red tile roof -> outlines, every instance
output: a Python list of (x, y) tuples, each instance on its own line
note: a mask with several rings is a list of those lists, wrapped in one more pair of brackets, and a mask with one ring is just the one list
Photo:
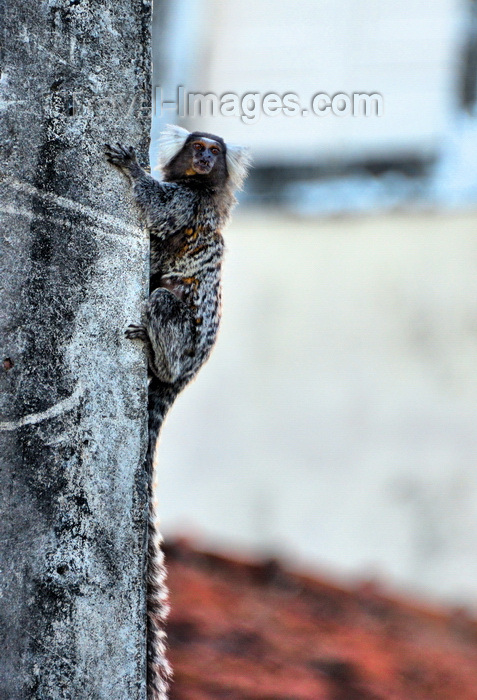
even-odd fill
[(174, 668), (175, 680), (171, 693), (172, 700), (477, 700), (477, 622), (463, 611), (434, 610), (411, 602), (385, 596), (371, 584), (348, 590), (312, 577), (286, 571), (276, 560), (259, 563), (239, 561), (212, 554), (196, 552), (183, 541), (166, 546), (172, 609), (169, 624), (170, 659)]

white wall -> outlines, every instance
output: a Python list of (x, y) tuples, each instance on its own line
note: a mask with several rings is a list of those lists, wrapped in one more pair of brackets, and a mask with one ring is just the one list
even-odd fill
[(397, 215), (385, 218), (325, 221), (306, 221), (240, 212), (227, 234), (223, 328), (215, 352), (195, 383), (180, 396), (165, 426), (160, 453), (162, 515), (165, 533), (187, 532), (214, 546), (269, 550), (338, 572), (378, 573), (399, 583), (443, 596), (476, 602), (477, 583), (477, 216)]
[(301, 159), (315, 161), (399, 153), (413, 155), (433, 152), (446, 130), (454, 108), (459, 53), (458, 26), (463, 5), (462, 0), (404, 0), (398, 4), (393, 0), (302, 0), (299, 4), (283, 0), (245, 0), (237, 2), (203, 0), (205, 20), (200, 25), (201, 40), (196, 67), (185, 86), (190, 91), (244, 94), (250, 92), (296, 93), (305, 105), (316, 92), (337, 93), (380, 92), (384, 101), (384, 114), (381, 118), (337, 117), (262, 117), (258, 123), (246, 125), (237, 117), (196, 118), (188, 121), (188, 126), (222, 134), (229, 140), (250, 144), (257, 162), (296, 162)]

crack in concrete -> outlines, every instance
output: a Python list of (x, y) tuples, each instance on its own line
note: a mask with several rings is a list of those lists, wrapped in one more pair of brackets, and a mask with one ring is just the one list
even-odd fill
[(43, 411), (26, 415), (14, 421), (0, 421), (0, 431), (12, 431), (28, 425), (33, 425), (48, 419), (56, 417), (70, 410), (76, 406), (84, 391), (83, 387), (79, 382), (70, 396), (58, 402), (58, 403)]
[(4, 183), (21, 192), (38, 197), (44, 201), (89, 217), (104, 225), (118, 229), (122, 232), (131, 234), (137, 236), (143, 236), (143, 230), (141, 227), (127, 224), (121, 219), (111, 215), (105, 214), (101, 211), (74, 201), (60, 195), (42, 190), (28, 183), (12, 178), (5, 178)]

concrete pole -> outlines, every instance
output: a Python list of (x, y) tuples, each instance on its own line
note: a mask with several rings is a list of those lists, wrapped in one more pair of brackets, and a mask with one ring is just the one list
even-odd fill
[(0, 653), (0, 699), (137, 700), (145, 699), (145, 609), (144, 578), (147, 510), (144, 465), (147, 436), (146, 362), (139, 344), (124, 339), (126, 324), (139, 321), (148, 281), (148, 240), (138, 221), (125, 180), (103, 158), (103, 143), (119, 141), (136, 147), (144, 160), (147, 154), (150, 113), (150, 0), (11, 0), (1, 8), (3, 47), (0, 82), (1, 213), (0, 244)]

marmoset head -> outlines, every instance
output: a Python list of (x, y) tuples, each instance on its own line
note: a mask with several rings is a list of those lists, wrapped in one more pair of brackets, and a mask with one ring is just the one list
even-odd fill
[(190, 177), (192, 182), (209, 187), (228, 186), (232, 189), (239, 189), (245, 177), (250, 161), (247, 150), (239, 146), (227, 145), (221, 137), (202, 132), (189, 132), (181, 127), (169, 125), (160, 137), (159, 168), (163, 171), (164, 180), (170, 182), (187, 181)]

